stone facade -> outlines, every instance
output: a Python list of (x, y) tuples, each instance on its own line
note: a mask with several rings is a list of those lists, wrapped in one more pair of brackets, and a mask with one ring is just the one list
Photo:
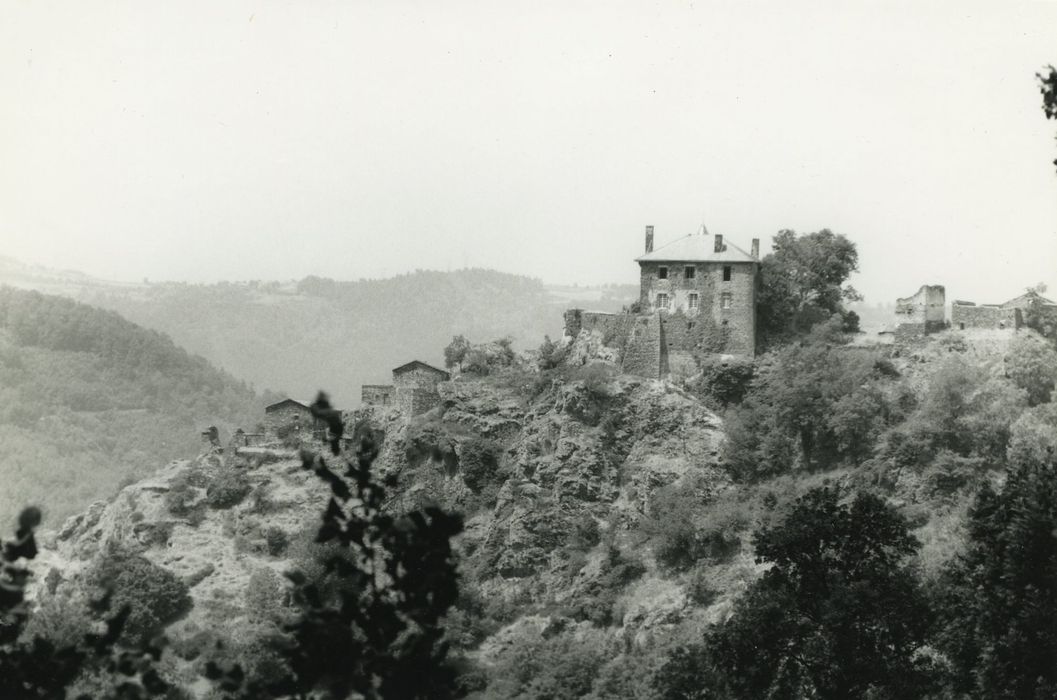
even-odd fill
[(977, 305), (971, 302), (963, 301), (956, 301), (952, 304), (951, 323), (952, 327), (959, 330), (974, 329), (1017, 329), (1023, 325), (1022, 311), (1018, 308), (1007, 308), (997, 305)]
[(946, 328), (945, 289), (942, 285), (923, 285), (913, 296), (896, 299), (896, 309), (895, 336), (898, 342), (906, 342), (933, 333), (940, 332)]
[(361, 388), (361, 402), (366, 405), (375, 406), (388, 406), (394, 404), (394, 398), (395, 388), (391, 385), (363, 385)]
[[(756, 344), (756, 299), (759, 266), (757, 238), (753, 240), (751, 253), (747, 253), (717, 235), (692, 234), (655, 251), (649, 250), (637, 259), (640, 265), (640, 309), (666, 315), (679, 312), (711, 322), (704, 324), (714, 329), (721, 342), (713, 344), (715, 352), (754, 356)], [(666, 342), (669, 349), (690, 351), (675, 339), (683, 334), (677, 334)]]
[(287, 428), (296, 428), (299, 432), (305, 430), (314, 430), (319, 427), (309, 408), (310, 402), (289, 398), (265, 407), (265, 419), (264, 423), (267, 433), (274, 436), (278, 434), (280, 430)]

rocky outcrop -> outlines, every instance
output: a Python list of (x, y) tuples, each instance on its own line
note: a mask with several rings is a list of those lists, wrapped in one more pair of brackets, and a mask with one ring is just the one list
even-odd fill
[[(657, 570), (640, 543), (628, 539), (647, 512), (652, 492), (692, 473), (721, 489), (727, 481), (718, 466), (721, 421), (692, 397), (660, 381), (629, 377), (602, 363), (548, 378), (520, 371), (479, 380), (463, 378), (440, 385), (440, 406), (412, 419), (381, 407), (364, 409), (348, 417), (350, 430), (371, 430), (382, 448), (375, 467), (391, 484), (391, 507), (400, 510), (431, 501), (466, 514), (466, 527), (458, 542), (466, 575), (491, 598), (527, 601), (537, 610), (546, 605), (572, 607), (593, 596), (608, 595), (607, 551), (626, 550), (647, 564), (650, 574), (626, 592), (628, 603), (612, 622), (611, 633), (634, 642), (649, 639), (685, 619), (689, 608), (682, 584)], [(327, 497), (324, 485), (304, 470), (293, 454), (276, 448), (245, 449), (235, 458), (214, 453), (167, 465), (149, 479), (127, 487), (109, 501), (97, 503), (47, 537), (38, 565), (42, 578), (52, 568), (61, 586), (75, 586), (98, 559), (114, 549), (137, 553), (179, 577), (190, 587), (193, 609), (167, 631), (176, 642), (217, 633), (217, 621), (223, 621), (223, 634), (250, 635), (262, 602), (247, 594), (253, 578), (265, 570), (279, 574), (292, 566), (286, 546), (310, 534)], [(518, 628), (589, 624), (555, 613), (520, 620)], [(217, 495), (218, 482), (243, 484), (248, 495), (234, 503)], [(502, 633), (490, 642), (492, 650), (503, 648)], [(611, 595), (625, 595), (622, 581)]]

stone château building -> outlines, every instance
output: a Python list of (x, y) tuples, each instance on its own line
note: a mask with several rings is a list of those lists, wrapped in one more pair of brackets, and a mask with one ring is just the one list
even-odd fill
[(707, 319), (723, 338), (720, 350), (730, 354), (753, 355), (755, 351), (757, 278), (759, 269), (759, 239), (752, 239), (751, 252), (747, 252), (718, 235), (709, 236), (703, 226), (700, 233), (687, 235), (655, 250), (653, 226), (646, 226), (645, 253), (636, 259), (640, 266), (640, 305), (642, 309), (664, 313), (681, 312), (691, 319)]
[(676, 363), (690, 363), (694, 352), (752, 356), (756, 346), (756, 301), (759, 273), (759, 239), (753, 239), (749, 253), (725, 239), (722, 235), (710, 236), (705, 229), (654, 249), (654, 226), (646, 226), (645, 253), (636, 259), (640, 267), (640, 298), (635, 306), (620, 315), (572, 309), (565, 313), (565, 334), (574, 338), (585, 330), (598, 333), (605, 344), (620, 351), (622, 368), (626, 373), (655, 378), (666, 376)]

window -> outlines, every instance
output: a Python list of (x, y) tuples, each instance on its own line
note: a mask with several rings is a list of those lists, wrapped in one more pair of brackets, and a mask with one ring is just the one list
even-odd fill
[(667, 310), (669, 307), (669, 296), (664, 293), (658, 293), (656, 299), (656, 308), (661, 309)]
[(668, 269), (666, 266), (658, 267), (658, 279), (668, 279)]
[(721, 309), (732, 309), (732, 294), (726, 292), (721, 294)]
[(688, 297), (688, 307), (690, 310), (694, 310), (698, 308), (699, 304), (699, 295), (696, 293), (690, 293)]
[(686, 279), (695, 279), (696, 269), (694, 266), (686, 266), (684, 270), (684, 275)]
[(732, 267), (728, 265), (723, 267), (723, 282), (727, 282), (731, 281), (732, 273)]

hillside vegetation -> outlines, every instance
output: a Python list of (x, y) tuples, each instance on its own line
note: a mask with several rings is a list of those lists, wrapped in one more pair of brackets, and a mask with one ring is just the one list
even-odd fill
[(162, 334), (138, 326), (114, 314), (66, 299), (3, 287), (0, 293), (0, 473), (4, 487), (0, 492), (0, 516), (6, 523), (26, 502), (41, 505), (52, 523), (113, 492), (122, 484), (143, 477), (164, 461), (201, 450), (201, 431), (214, 424), (227, 434), (237, 426), (253, 427), (261, 420), (264, 401), (245, 384), (214, 368), (202, 358), (191, 356)]

